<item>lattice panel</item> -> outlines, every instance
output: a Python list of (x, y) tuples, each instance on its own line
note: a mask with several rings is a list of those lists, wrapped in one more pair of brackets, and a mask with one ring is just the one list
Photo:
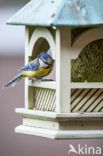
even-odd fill
[(35, 94), (34, 92), (35, 99), (34, 97), (35, 100), (34, 101), (35, 109), (39, 110), (48, 111), (55, 111), (56, 103), (55, 105), (56, 97), (56, 93), (54, 89), (49, 89), (45, 88), (47, 89), (43, 88), (35, 88)]
[(103, 112), (103, 89), (72, 89), (71, 102), (71, 111), (74, 112)]

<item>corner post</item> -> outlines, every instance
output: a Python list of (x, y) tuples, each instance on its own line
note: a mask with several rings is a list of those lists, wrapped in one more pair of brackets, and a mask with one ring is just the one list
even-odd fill
[[(29, 27), (26, 26), (25, 29), (25, 63), (26, 65), (29, 61), (29, 44), (30, 38), (29, 31)], [(29, 108), (29, 104), (28, 103), (29, 99), (28, 95), (29, 91), (28, 92), (29, 88), (27, 84), (28, 84), (28, 78), (26, 78), (25, 81), (25, 108)]]
[(56, 29), (56, 112), (59, 113), (70, 113), (70, 105), (71, 91), (71, 87), (70, 89), (71, 83), (71, 54), (69, 50), (71, 46), (71, 29), (68, 27), (60, 27)]

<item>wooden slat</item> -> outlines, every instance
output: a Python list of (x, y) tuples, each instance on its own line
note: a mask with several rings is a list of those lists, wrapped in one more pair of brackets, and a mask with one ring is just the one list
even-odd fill
[(95, 89), (92, 89), (86, 97), (82, 100), (81, 107), (80, 106), (79, 111), (83, 112), (84, 111), (87, 109), (88, 111), (87, 107), (88, 107), (92, 106), (90, 104), (93, 96), (95, 96), (95, 93), (99, 90)]
[(45, 88), (56, 89), (56, 82), (54, 81), (38, 81), (28, 80), (28, 85), (31, 86), (42, 88)]
[(73, 89), (80, 88), (101, 88), (102, 90), (103, 86), (103, 83), (101, 82), (94, 82), (96, 83), (90, 82), (82, 82), (84, 83), (80, 82), (81, 83), (77, 82), (74, 82), (76, 83), (72, 82), (71, 84), (71, 88), (75, 88)]
[[(97, 96), (97, 100), (95, 96), (95, 100), (91, 103), (94, 103), (86, 109), (90, 112), (94, 112), (93, 111), (98, 103), (100, 102), (103, 97), (103, 95), (101, 95), (102, 91), (100, 92), (98, 92)], [(99, 95), (99, 93), (100, 93), (100, 94)], [(98, 96), (99, 96), (99, 97), (98, 98)]]
[(76, 91), (75, 89), (74, 95), (73, 93), (71, 99), (71, 103), (72, 105), (73, 101), (75, 101), (75, 99), (85, 90), (81, 89), (77, 89)]
[(55, 99), (56, 101), (55, 95), (56, 93), (54, 89), (39, 88), (37, 88), (39, 87), (35, 88), (35, 92), (34, 97), (35, 98), (34, 103), (35, 108), (33, 108), (37, 110), (48, 111), (55, 111), (56, 104), (55, 103)]
[(73, 94), (78, 90), (76, 89), (71, 89), (71, 96), (73, 96)]
[[(94, 110), (92, 111), (95, 112), (100, 112), (101, 109), (101, 113), (103, 111), (102, 107), (103, 109), (103, 98), (102, 98), (100, 102), (99, 100), (99, 104), (98, 102)], [(103, 95), (101, 96), (103, 97)]]
[(83, 89), (85, 90), (81, 89), (73, 89), (73, 91), (71, 93), (71, 111), (74, 112), (98, 112), (103, 111), (103, 89)]
[(75, 108), (76, 110), (76, 108), (78, 105), (78, 104), (82, 99), (88, 91), (89, 90), (84, 90), (81, 92), (80, 93), (73, 102), (72, 105), (72, 110), (73, 112)]
[(99, 91), (98, 89), (96, 93), (95, 91), (95, 93), (90, 99), (87, 104), (88, 104), (88, 107), (83, 111), (87, 112), (85, 111), (92, 112), (92, 108), (93, 109), (95, 105), (95, 101), (97, 104), (96, 99), (98, 99), (98, 96), (101, 94), (102, 90), (100, 88)]

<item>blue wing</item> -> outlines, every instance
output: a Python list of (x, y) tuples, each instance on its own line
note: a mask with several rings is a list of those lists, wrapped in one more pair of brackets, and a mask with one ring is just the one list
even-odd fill
[(39, 66), (39, 64), (38, 59), (36, 59), (34, 60), (28, 64), (21, 68), (21, 70), (30, 70), (34, 71), (38, 70)]

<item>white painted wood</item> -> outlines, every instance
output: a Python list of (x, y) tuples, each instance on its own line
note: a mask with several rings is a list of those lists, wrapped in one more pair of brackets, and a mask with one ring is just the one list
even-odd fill
[(54, 81), (36, 81), (28, 80), (28, 86), (32, 86), (36, 87), (45, 88), (56, 89), (56, 82)]
[(41, 27), (43, 28), (39, 27), (35, 29), (31, 37), (29, 47), (30, 51), (29, 52), (29, 56), (30, 56), (34, 55), (32, 54), (33, 50), (33, 46), (34, 47), (37, 40), (42, 37), (42, 38), (46, 39), (50, 46), (53, 59), (55, 59), (55, 47), (54, 36), (52, 36), (52, 35), (48, 29), (46, 28), (45, 28)]
[[(86, 89), (88, 93), (89, 90), (89, 92), (86, 96), (86, 94), (84, 94), (84, 98), (83, 99), (83, 94), (78, 95), (81, 96), (78, 98), (78, 97), (75, 99), (71, 105), (72, 109), (72, 112), (79, 112), (77, 111), (81, 112), (84, 112), (86, 109), (86, 112), (90, 112), (89, 108), (93, 109), (94, 105), (94, 101), (92, 104), (92, 99), (95, 99), (91, 96), (94, 96), (96, 99), (96, 93), (97, 89), (93, 89), (90, 91), (90, 89)], [(79, 100), (79, 103), (77, 99), (80, 99), (80, 97), (81, 97), (82, 100)]]
[(78, 98), (78, 96), (81, 92), (83, 90), (80, 89), (78, 90), (72, 95), (71, 100), (71, 105), (77, 96)]
[[(87, 82), (81, 83), (71, 83), (71, 58), (76, 59), (83, 48), (89, 43), (95, 40), (103, 38), (103, 28), (94, 28), (82, 34), (74, 43), (71, 48), (71, 29), (67, 27), (58, 27), (55, 31), (51, 31), (50, 28), (37, 27), (30, 27), (26, 26), (25, 32), (26, 36), (25, 47), (25, 63), (28, 63), (34, 56), (33, 52), (34, 52), (33, 48), (39, 48), (35, 46), (38, 39), (42, 38), (46, 39), (50, 46), (53, 58), (56, 59), (56, 81), (50, 81), (40, 82), (36, 81), (32, 82), (31, 80), (25, 79), (25, 109), (16, 109), (16, 113), (23, 117), (23, 125), (17, 127), (15, 131), (19, 133), (34, 135), (46, 137), (55, 139), (68, 138), (103, 138), (103, 128), (102, 124), (103, 120), (103, 112), (95, 113), (71, 113), (70, 102), (71, 104), (71, 88), (77, 89), (78, 88), (103, 88), (103, 83), (91, 83)], [(51, 89), (56, 89), (56, 108), (56, 112), (47, 111), (43, 111), (33, 110), (35, 103), (34, 99), (35, 95), (35, 90), (34, 92), (35, 87), (44, 88), (48, 90)], [(44, 95), (45, 97), (44, 102), (47, 101), (45, 107), (43, 107), (42, 102), (43, 96), (40, 97), (39, 101), (39, 105), (41, 109), (47, 108), (47, 110), (53, 110), (55, 97), (52, 101), (52, 97), (55, 93), (51, 93), (51, 98), (50, 95), (50, 91), (46, 95), (46, 90)], [(98, 109), (101, 107), (99, 106), (96, 108)], [(82, 94), (84, 95), (86, 91)], [(82, 105), (83, 103), (85, 101), (82, 101)], [(79, 101), (79, 99), (76, 100)], [(37, 105), (38, 107), (38, 102)]]
[(80, 121), (85, 120), (91, 121), (90, 120), (96, 121), (100, 120), (98, 121), (102, 120), (103, 122), (103, 112), (99, 112), (98, 114), (98, 112), (94, 112), (90, 113), (91, 112), (88, 112), (84, 113), (63, 113), (59, 114), (61, 113), (57, 114), (56, 115), (57, 118), (62, 118), (60, 119), (65, 118), (65, 119), (68, 118), (68, 120), (72, 120), (71, 119), (76, 121), (77, 120), (82, 120)]
[[(98, 112), (101, 109), (103, 113), (103, 93), (100, 98), (102, 97), (102, 101), (98, 104), (98, 101), (99, 101), (99, 97), (97, 101), (97, 103), (98, 105), (96, 105), (96, 108), (94, 109), (94, 112)], [(95, 103), (94, 103), (95, 104)], [(101, 109), (102, 108), (102, 109)]]
[(51, 121), (51, 120), (35, 119), (33, 119), (23, 118), (23, 124), (24, 126), (41, 128), (53, 130), (91, 130), (95, 129), (96, 130), (101, 130), (99, 129), (103, 130), (103, 121), (98, 121), (98, 123), (94, 122), (96, 121), (90, 120), (92, 121), (86, 120), (88, 121), (84, 120), (80, 120), (78, 121), (76, 120), (77, 123), (75, 123), (75, 120), (71, 121), (72, 120), (69, 120), (65, 122), (65, 119), (64, 121), (62, 120), (63, 121), (57, 120)]
[[(94, 112), (98, 112), (100, 108), (101, 109), (103, 107), (103, 90), (100, 93), (102, 92), (102, 94), (96, 100), (95, 102), (94, 101), (92, 106), (88, 108), (88, 111), (92, 111), (94, 109)], [(98, 91), (95, 97), (96, 98), (98, 95), (99, 92)], [(98, 104), (101, 101), (101, 103), (100, 104)], [(102, 102), (101, 99), (102, 99)], [(100, 91), (100, 90), (99, 90)], [(95, 108), (95, 109), (94, 108)]]
[[(29, 60), (28, 54), (29, 52), (29, 44), (30, 36), (29, 31), (29, 27), (26, 26), (25, 29), (25, 64), (28, 64)], [(28, 83), (28, 78), (25, 78), (25, 108), (29, 108), (28, 100), (28, 96), (29, 92), (28, 93), (28, 88), (27, 81)]]
[(17, 108), (16, 107), (15, 112), (23, 117), (30, 118), (30, 117), (33, 118), (37, 117), (48, 118), (55, 118), (56, 117), (56, 113), (55, 112), (43, 111), (36, 110), (36, 111), (32, 109), (31, 110), (29, 109), (21, 108)]
[[(26, 65), (30, 60), (32, 56), (33, 57), (34, 56), (33, 49), (38, 39), (42, 37), (42, 38), (46, 39), (49, 44), (51, 48), (51, 53), (54, 59), (55, 59), (55, 48), (54, 33), (50, 34), (52, 33), (47, 28), (43, 28), (37, 27), (39, 28), (31, 27), (27, 27), (26, 25), (26, 35), (25, 52), (25, 61)], [(35, 103), (34, 98), (35, 94), (34, 96), (34, 89), (33, 87), (50, 88), (51, 86), (51, 90), (52, 89), (56, 88), (56, 84), (54, 83), (53, 82), (48, 84), (47, 82), (41, 82), (43, 83), (38, 82), (34, 83), (30, 83), (32, 82), (27, 80), (29, 79), (25, 79), (25, 107), (28, 108), (34, 108)], [(36, 49), (38, 48), (37, 46)], [(41, 40), (40, 41), (41, 43)]]
[[(42, 88), (38, 87), (40, 88), (36, 87), (35, 90), (34, 94), (35, 104), (35, 108), (34, 106), (35, 110), (50, 111), (55, 111), (55, 105), (56, 107), (55, 100), (55, 95), (56, 93), (54, 89)], [(52, 108), (51, 106), (52, 104)], [(52, 102), (54, 103), (51, 103)]]
[[(83, 106), (84, 107), (80, 110), (83, 111), (84, 108), (84, 110), (89, 106), (90, 106), (92, 102), (94, 103), (93, 106), (90, 107), (92, 108), (91, 111), (93, 108), (94, 105), (95, 107), (95, 102), (94, 101), (96, 100), (97, 102), (98, 104), (98, 101), (96, 99), (97, 98), (99, 100), (98, 96), (102, 93), (102, 98), (103, 96), (103, 90), (98, 90), (95, 94), (95, 96), (91, 96), (93, 97), (89, 100), (87, 105)], [(75, 111), (79, 109), (77, 108), (75, 109), (73, 110)], [(103, 105), (103, 102), (102, 103)]]
[(71, 84), (71, 88), (77, 89), (78, 88), (82, 88), (80, 89), (85, 88), (103, 88), (103, 83), (101, 82), (74, 82), (76, 83), (72, 82)]
[(74, 121), (79, 120), (85, 120), (83, 119), (88, 120), (88, 119), (93, 120), (103, 120), (103, 112), (95, 113), (97, 112), (87, 113), (59, 113), (55, 112), (43, 111), (33, 110), (22, 108), (16, 108), (15, 111), (16, 113), (23, 117), (28, 118), (33, 118), (31, 119), (36, 118), (40, 118), (44, 119), (42, 118), (49, 119), (57, 119), (61, 121), (64, 120), (76, 120)]
[(24, 126), (35, 127), (41, 128), (50, 129), (58, 130), (59, 128), (59, 123), (55, 121), (44, 120), (34, 119), (23, 118), (23, 124)]
[(44, 129), (40, 128), (37, 128), (25, 126), (21, 125), (22, 126), (18, 126), (15, 130), (16, 133), (26, 134), (31, 135), (40, 136), (48, 138), (54, 139), (55, 133), (55, 131), (53, 130), (46, 129), (42, 128)]
[[(73, 111), (78, 112), (80, 106), (81, 107), (82, 105), (80, 104), (77, 105), (77, 103), (79, 103), (79, 101), (81, 101), (82, 97), (85, 96), (86, 93), (88, 92), (88, 89), (85, 90), (81, 93), (81, 96), (78, 96), (79, 97), (74, 100), (74, 102), (72, 103), (72, 109), (73, 109)], [(76, 106), (76, 107), (75, 106)], [(75, 108), (74, 108), (75, 107)], [(76, 111), (75, 110), (76, 110)]]
[(72, 59), (76, 59), (77, 58), (84, 47), (91, 42), (99, 39), (103, 39), (103, 27), (98, 27), (100, 28), (93, 28), (87, 31), (80, 35), (80, 38), (79, 36), (77, 40), (76, 40), (71, 48), (72, 54)]
[(102, 138), (103, 136), (103, 113), (62, 113), (50, 112), (36, 111), (28, 109), (16, 109), (16, 111), (19, 115), (23, 117), (23, 125), (17, 127), (15, 130), (16, 133), (20, 133), (24, 134), (40, 136), (54, 139), (81, 138)]
[(103, 138), (103, 130), (53, 130), (38, 128), (30, 127), (21, 125), (19, 126), (15, 129), (16, 134), (17, 133), (19, 133), (31, 135), (40, 136), (53, 139), (60, 139), (75, 138)]
[(30, 86), (28, 86), (28, 96), (27, 94), (28, 98), (28, 107), (29, 109), (33, 109), (35, 106), (34, 92), (35, 88)]
[(70, 78), (71, 72), (71, 62), (70, 64), (71, 55), (69, 51), (69, 50), (71, 43), (71, 32), (70, 28), (66, 27), (67, 28), (57, 28), (56, 31), (56, 111), (59, 112), (70, 112), (70, 95), (71, 95), (70, 90), (70, 86), (71, 76)]

